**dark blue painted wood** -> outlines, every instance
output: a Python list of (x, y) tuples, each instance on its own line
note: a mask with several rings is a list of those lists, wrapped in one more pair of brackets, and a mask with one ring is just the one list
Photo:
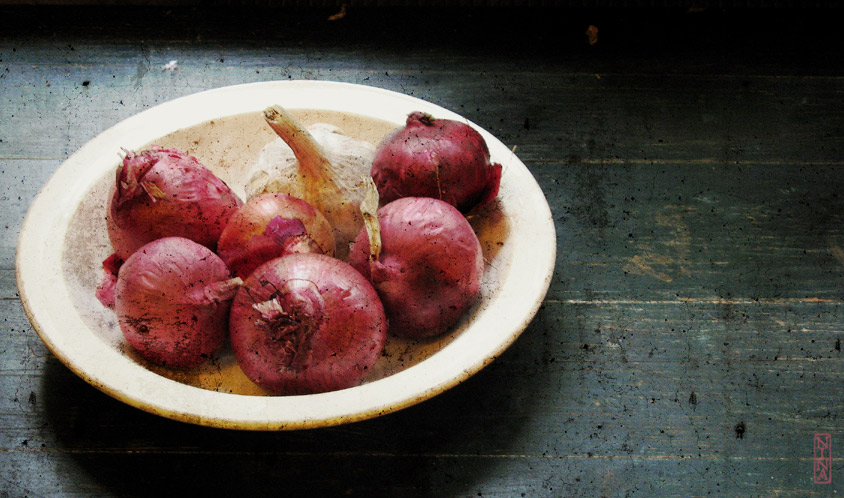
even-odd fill
[[(844, 75), (832, 11), (779, 9), (739, 11), (514, 9), (450, 10), (354, 8), (342, 20), (326, 20), (336, 9), (207, 10), (187, 8), (64, 8), (0, 7), (0, 390), (0, 490), (2, 496), (152, 496), (158, 493), (314, 494), (328, 496), (830, 496), (842, 490), (844, 468), (838, 447), (844, 439), (844, 325), (844, 213)], [(14, 284), (14, 243), (28, 204), (55, 168), (86, 141), (118, 121), (164, 101), (201, 90), (243, 82), (299, 78), (339, 80), (376, 86), (419, 96), (459, 112), (511, 145), (535, 175), (553, 208), (559, 254), (552, 286), (534, 322), (505, 354), (478, 375), (441, 396), (387, 417), (322, 430), (265, 434), (213, 430), (157, 418), (113, 400), (74, 376), (45, 349), (25, 318)], [(812, 437), (827, 432), (833, 439), (832, 484), (813, 484)], [(591, 23), (599, 27), (599, 43), (589, 46), (584, 32)], [(178, 71), (162, 70), (170, 60), (178, 60)]]

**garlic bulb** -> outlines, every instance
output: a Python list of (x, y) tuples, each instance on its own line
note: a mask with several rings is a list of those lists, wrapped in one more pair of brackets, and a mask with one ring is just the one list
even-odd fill
[(266, 145), (261, 151), (250, 173), (246, 189), (248, 198), (265, 193), (285, 193), (309, 202), (322, 212), (332, 226), (337, 244), (337, 256), (344, 260), (348, 254), (349, 247), (364, 225), (359, 206), (365, 196), (364, 179), (369, 176), (375, 150), (373, 145), (344, 135), (338, 127), (323, 123), (318, 123), (305, 128), (298, 123), (280, 106), (273, 106), (264, 110), (264, 116), (270, 127), (281, 137)]

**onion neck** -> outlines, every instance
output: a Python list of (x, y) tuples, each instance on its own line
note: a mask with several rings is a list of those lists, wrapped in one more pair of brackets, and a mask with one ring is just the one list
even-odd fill
[(232, 300), (244, 281), (240, 277), (235, 277), (230, 279), (214, 282), (210, 284), (193, 289), (186, 294), (186, 301), (191, 304), (204, 305)]
[(267, 300), (251, 305), (259, 315), (257, 325), (268, 332), (268, 339), (277, 344), (286, 357), (285, 363), (287, 367), (297, 369), (305, 368), (310, 360), (311, 342), (314, 331), (319, 328), (325, 313), (325, 304), (319, 290), (313, 282), (305, 280), (289, 280)]
[(433, 126), (435, 123), (435, 118), (431, 115), (427, 113), (420, 111), (416, 111), (409, 114), (406, 120), (406, 126)]
[(371, 264), (379, 259), (381, 248), (380, 223), (377, 215), (380, 199), (378, 191), (373, 179), (368, 176), (364, 180), (364, 186), (366, 193), (364, 199), (360, 204), (360, 208), (368, 238), (370, 251), (369, 258)]
[(126, 151), (122, 166), (117, 171), (117, 185), (118, 193), (117, 202), (119, 206), (140, 195), (144, 191), (154, 201), (163, 197), (164, 193), (153, 183), (144, 181), (145, 176), (158, 161), (157, 155), (161, 149), (154, 145), (152, 149), (141, 152)]

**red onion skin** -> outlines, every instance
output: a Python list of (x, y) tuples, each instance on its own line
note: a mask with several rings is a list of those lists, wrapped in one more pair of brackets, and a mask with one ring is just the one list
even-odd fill
[(387, 323), (382, 304), (371, 284), (345, 262), (322, 254), (304, 253), (276, 258), (258, 267), (244, 283), (233, 300), (230, 318), (230, 339), (235, 356), (242, 370), (254, 383), (275, 394), (309, 394), (343, 389), (357, 385), (381, 354), (386, 338)]
[(226, 343), (229, 307), (238, 279), (232, 280), (228, 269), (219, 257), (206, 247), (182, 237), (166, 237), (142, 246), (121, 265), (115, 289), (115, 309), (122, 332), (129, 345), (142, 357), (156, 364), (178, 369), (188, 369), (199, 365), (219, 352)]
[(455, 208), (446, 202), (430, 198), (405, 197), (386, 204), (377, 211), (382, 244), (378, 260), (371, 261), (369, 237), (365, 229), (361, 231), (354, 244), (350, 255), (350, 264), (372, 281), (383, 303), (390, 326), (390, 332), (401, 337), (417, 339), (441, 335), (456, 324), (478, 298), (484, 270), (484, 263), (480, 242), (465, 217)]
[(177, 149), (167, 149), (154, 146), (148, 150), (127, 153), (116, 175), (107, 212), (107, 225), (109, 237), (115, 252), (124, 260), (144, 244), (163, 237), (172, 236), (184, 237), (213, 249), (216, 244), (229, 217), (243, 203), (226, 184), (205, 167), (195, 158)]
[[(239, 277), (245, 279), (261, 264), (271, 259), (296, 252), (315, 252), (333, 256), (335, 251), (335, 241), (332, 227), (320, 211), (305, 201), (286, 194), (267, 193), (252, 197), (230, 217), (218, 241), (217, 252), (230, 269)], [(304, 233), (281, 239), (274, 237), (268, 227), (273, 221), (300, 220)]]
[(422, 112), (414, 112), (408, 115), (405, 126), (388, 135), (377, 147), (370, 174), (377, 185), (382, 205), (403, 197), (429, 197), (443, 200), (465, 213), (489, 203), (497, 196), (502, 172), (502, 165), (490, 161), (489, 149), (482, 136), (472, 126), (452, 120), (436, 119)]
[(120, 268), (124, 261), (118, 257), (115, 252), (102, 262), (103, 272), (100, 284), (98, 284), (95, 294), (98, 300), (105, 306), (113, 309), (115, 305), (115, 288)]

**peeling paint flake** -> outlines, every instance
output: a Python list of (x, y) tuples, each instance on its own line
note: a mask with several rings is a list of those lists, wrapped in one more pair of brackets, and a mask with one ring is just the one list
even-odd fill
[(162, 71), (168, 71), (173, 72), (177, 70), (178, 68), (178, 64), (177, 60), (172, 60), (168, 62), (168, 63), (161, 66)]

